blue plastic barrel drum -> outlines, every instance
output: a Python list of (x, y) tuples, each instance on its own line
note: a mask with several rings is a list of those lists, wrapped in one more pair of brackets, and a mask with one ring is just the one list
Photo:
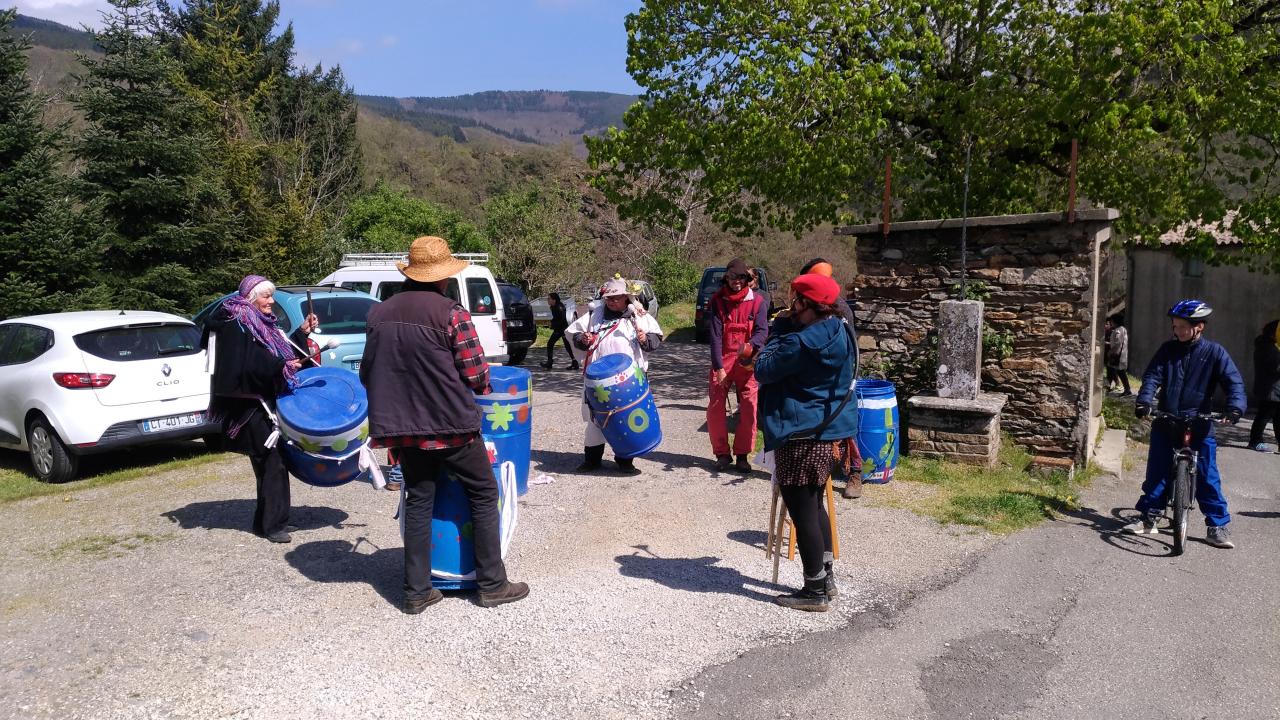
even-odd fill
[[(530, 372), (518, 367), (490, 366), (490, 394), (475, 396), (482, 413), (482, 433), (499, 490), (499, 532), (504, 556), (514, 532), (517, 520), (517, 496), (527, 493), (531, 446), (532, 413)], [(443, 477), (437, 482), (433, 513), (431, 548), (433, 586), (445, 590), (474, 588), (474, 531), (469, 505), (461, 483), (444, 471)]]
[(892, 480), (898, 462), (899, 450), (899, 412), (893, 383), (871, 379), (857, 379), (855, 387), (859, 416), (859, 423), (856, 441), (863, 460), (863, 481), (869, 483), (886, 483)]
[(600, 430), (618, 458), (633, 458), (649, 453), (661, 443), (662, 435), (658, 412), (644, 371), (626, 354), (617, 353), (603, 356), (593, 361), (585, 371), (585, 399), (591, 411), (592, 421)]
[(368, 438), (368, 404), (366, 392), (357, 375), (345, 369), (329, 367), (316, 367), (302, 370), (297, 374), (298, 384), (292, 391), (277, 399), (277, 411), (287, 469), (302, 482), (318, 487), (335, 487), (352, 481), (366, 474), (359, 469), (359, 451)]

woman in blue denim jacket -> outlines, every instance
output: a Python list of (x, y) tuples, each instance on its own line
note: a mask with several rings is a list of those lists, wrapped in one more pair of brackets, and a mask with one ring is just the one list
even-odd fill
[(822, 499), (838, 442), (849, 442), (857, 432), (857, 406), (852, 397), (857, 351), (853, 336), (836, 309), (841, 289), (831, 277), (807, 273), (792, 281), (793, 300), (790, 309), (789, 331), (771, 336), (756, 360), (755, 373), (760, 386), (760, 416), (766, 451), (775, 452), (775, 479), (792, 520), (803, 567), (805, 585), (798, 591), (775, 598), (779, 605), (799, 610), (825, 611), (837, 591), (831, 572), (832, 564), (830, 528)]

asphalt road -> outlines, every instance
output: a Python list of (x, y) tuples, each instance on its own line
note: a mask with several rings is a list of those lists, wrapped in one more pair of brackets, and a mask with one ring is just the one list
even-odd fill
[[(1083, 511), (1007, 539), (969, 568), (959, 570), (955, 581), (913, 600), (907, 596), (854, 620), (848, 627), (803, 638), (794, 644), (765, 648), (703, 673), (682, 699), (680, 717), (749, 719), (791, 717), (834, 718), (1037, 718), (1280, 718), (1280, 455), (1255, 453), (1238, 445), (1221, 449), (1219, 459), (1230, 505), (1236, 550), (1221, 550), (1193, 541), (1182, 557), (1170, 557), (1171, 537), (1119, 535), (1118, 529), (1131, 516), (1145, 454), (1124, 482), (1105, 476), (1085, 495)], [(1198, 512), (1192, 527), (1193, 540), (1204, 539)]]

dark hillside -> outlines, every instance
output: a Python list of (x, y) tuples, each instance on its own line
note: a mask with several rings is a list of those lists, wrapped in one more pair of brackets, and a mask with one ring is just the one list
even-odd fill
[(84, 52), (95, 52), (97, 48), (88, 32), (51, 21), (18, 15), (12, 27), (17, 34), (28, 35), (33, 45), (59, 50), (68, 50)]

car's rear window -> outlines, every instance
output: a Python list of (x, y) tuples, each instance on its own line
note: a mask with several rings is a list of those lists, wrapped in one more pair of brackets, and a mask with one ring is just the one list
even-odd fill
[(508, 305), (528, 303), (528, 299), (520, 287), (514, 285), (502, 284), (498, 288), (503, 299), (504, 305)]
[(165, 323), (156, 325), (118, 327), (86, 332), (74, 336), (74, 342), (81, 350), (97, 357), (113, 361), (123, 362), (192, 355), (200, 352), (200, 332), (193, 324)]
[(375, 301), (368, 297), (335, 296), (331, 297), (313, 297), (313, 311), (317, 316), (321, 331), (326, 334), (357, 334), (365, 332), (367, 316)]

